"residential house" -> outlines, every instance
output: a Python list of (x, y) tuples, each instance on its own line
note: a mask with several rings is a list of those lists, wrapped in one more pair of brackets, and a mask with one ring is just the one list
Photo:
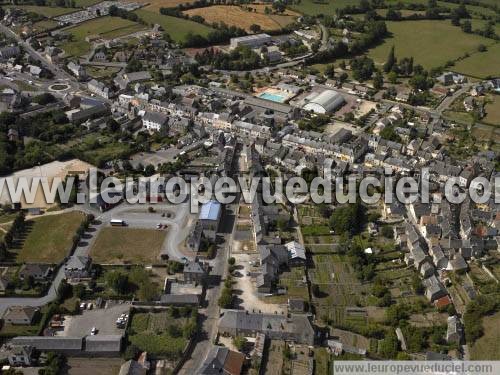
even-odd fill
[(423, 280), (423, 284), (426, 289), (425, 294), (429, 301), (433, 302), (438, 299), (447, 295), (448, 293), (443, 285), (435, 275), (433, 275), (428, 278)]
[(7, 323), (15, 325), (31, 325), (33, 322), (39, 311), (39, 309), (35, 307), (27, 306), (9, 306), (6, 310), (3, 316), (3, 320)]
[(166, 132), (166, 128), (168, 123), (168, 116), (162, 113), (156, 112), (151, 112), (147, 111), (142, 118), (142, 124), (144, 128), (151, 132), (155, 131), (158, 132)]
[(82, 280), (86, 280), (92, 277), (92, 271), (91, 273), (92, 265), (92, 261), (90, 257), (86, 256), (77, 256), (75, 255), (70, 257), (66, 264), (64, 266), (64, 270), (66, 279), (70, 282), (79, 282)]
[(187, 262), (184, 266), (183, 274), (184, 276), (184, 281), (188, 283), (204, 284), (206, 280), (208, 273), (208, 266), (201, 262), (197, 260)]
[(462, 340), (463, 334), (463, 328), (458, 316), (455, 315), (453, 316), (448, 317), (447, 322), (447, 326), (446, 339), (447, 343), (453, 343), (460, 344)]
[(30, 278), (36, 281), (48, 281), (53, 271), (53, 267), (49, 265), (45, 264), (26, 264), (21, 267), (19, 274), (19, 279), (24, 280)]
[(219, 224), (222, 214), (222, 204), (214, 200), (204, 203), (200, 209), (199, 220), (202, 226), (205, 237), (213, 241), (215, 241), (218, 230)]
[(82, 66), (71, 61), (67, 65), (68, 70), (76, 77), (79, 79), (85, 79), (87, 76), (86, 72), (83, 66)]
[(254, 337), (259, 333), (263, 333), (271, 339), (291, 341), (301, 344), (314, 345), (315, 332), (308, 316), (292, 314), (290, 318), (282, 315), (249, 313), (248, 311), (240, 310), (225, 310), (220, 318), (218, 328), (220, 335), (236, 336), (241, 335)]
[(17, 367), (24, 366), (32, 366), (34, 363), (35, 348), (29, 345), (7, 345), (7, 352), (9, 365)]
[(87, 87), (90, 92), (100, 96), (106, 99), (110, 99), (113, 95), (113, 94), (112, 90), (103, 83), (98, 81), (94, 79), (92, 79), (92, 80), (88, 82)]
[(197, 374), (202, 375), (212, 375), (216, 374), (225, 375), (240, 375), (245, 361), (245, 356), (241, 353), (230, 350), (227, 347), (216, 346), (211, 349)]

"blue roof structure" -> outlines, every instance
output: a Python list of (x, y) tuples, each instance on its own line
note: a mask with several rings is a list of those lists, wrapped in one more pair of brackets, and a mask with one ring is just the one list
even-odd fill
[(212, 200), (202, 205), (200, 212), (199, 219), (202, 220), (218, 220), (220, 216), (221, 206), (219, 202)]

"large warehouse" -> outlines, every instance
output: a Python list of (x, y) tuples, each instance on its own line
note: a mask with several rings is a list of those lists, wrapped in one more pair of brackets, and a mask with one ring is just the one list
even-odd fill
[(335, 91), (331, 90), (325, 90), (320, 93), (313, 93), (305, 98), (306, 103), (303, 108), (303, 109), (317, 113), (323, 114), (328, 112), (332, 112), (343, 105), (345, 101), (344, 97), (339, 93)]
[(257, 34), (231, 38), (230, 41), (230, 48), (233, 49), (243, 45), (252, 48), (256, 48), (260, 47), (265, 44), (271, 42), (272, 38), (270, 35), (263, 33)]

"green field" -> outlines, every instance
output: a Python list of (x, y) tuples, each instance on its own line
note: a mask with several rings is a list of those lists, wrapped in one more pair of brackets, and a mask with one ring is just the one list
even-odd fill
[(290, 8), (301, 13), (308, 15), (335, 15), (336, 9), (342, 8), (346, 6), (355, 4), (360, 3), (352, 0), (325, 0), (321, 1), (311, 0), (303, 0), (298, 4), (293, 4)]
[(54, 7), (42, 6), (23, 5), (21, 6), (16, 6), (16, 8), (39, 14), (48, 18), (55, 17), (65, 14), (71, 13), (80, 10), (75, 8)]
[(416, 64), (420, 64), (427, 68), (438, 67), (444, 65), (447, 61), (455, 59), (467, 53), (471, 53), (475, 52), (480, 44), (488, 45), (493, 44), (491, 40), (475, 35), (463, 33), (460, 28), (454, 27), (447, 21), (434, 21), (425, 20), (421, 21), (387, 22), (388, 29), (393, 35), (385, 39), (384, 43), (369, 51), (369, 56), (379, 64), (384, 64), (391, 48), (394, 45), (397, 58), (409, 57), (413, 56)]
[(500, 75), (500, 43), (488, 47), (488, 51), (481, 53), (475, 53), (468, 57), (456, 63), (452, 69), (453, 71), (479, 78), (484, 78), (490, 76), (495, 77)]
[(492, 95), (492, 96), (488, 98), (491, 99), (491, 102), (488, 102), (485, 107), (486, 115), (482, 120), (482, 122), (494, 125), (500, 126), (500, 95)]
[(80, 8), (85, 8), (90, 6), (101, 2), (103, 0), (75, 0), (75, 6)]
[(483, 323), (484, 335), (475, 342), (474, 343), (471, 348), (471, 360), (500, 360), (500, 347), (498, 344), (500, 333), (500, 313), (497, 312), (495, 315), (483, 317)]
[(163, 28), (165, 32), (169, 34), (174, 41), (178, 42), (182, 42), (189, 33), (198, 34), (205, 36), (211, 31), (214, 31), (211, 28), (202, 24), (180, 18), (163, 15), (152, 11), (140, 9), (134, 12), (143, 20), (150, 24), (158, 24)]
[(126, 228), (108, 227), (101, 230), (91, 250), (91, 255), (94, 260), (99, 263), (110, 264), (122, 264), (126, 263), (139, 264), (150, 264), (157, 261), (161, 247), (165, 238), (166, 231), (147, 229), (136, 229)]
[(138, 23), (116, 17), (101, 17), (83, 23), (77, 26), (67, 29), (66, 32), (73, 34), (73, 41), (63, 44), (61, 48), (65, 51), (68, 56), (80, 56), (88, 52), (91, 44), (84, 40), (88, 36), (95, 35), (99, 35), (105, 38), (114, 38), (131, 34), (142, 30), (146, 27)]
[(70, 212), (61, 214), (41, 217), (27, 222), (33, 224), (17, 257), (17, 262), (26, 262), (37, 263), (35, 262), (56, 264), (69, 255), (69, 251), (72, 244), (73, 238), (78, 228), (84, 219), (84, 215), (78, 212)]

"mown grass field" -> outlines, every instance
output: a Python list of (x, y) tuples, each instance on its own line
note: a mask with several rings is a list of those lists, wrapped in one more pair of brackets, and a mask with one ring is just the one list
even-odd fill
[[(421, 64), (427, 69), (444, 65), (447, 61), (456, 59), (462, 56), (466, 53), (473, 53), (477, 51), (477, 48), (480, 44), (489, 45), (493, 44), (491, 40), (472, 34), (466, 34), (459, 28), (452, 26), (449, 21), (424, 20), (420, 21), (387, 22), (387, 26), (392, 35), (391, 37), (385, 39), (384, 43), (369, 51), (369, 56), (374, 59), (377, 64), (384, 64), (392, 46), (395, 46), (395, 53), (398, 58), (409, 57), (413, 56), (416, 64)], [(481, 69), (478, 64), (477, 69)], [(472, 62), (471, 66), (476, 65)]]
[(471, 347), (471, 360), (500, 360), (500, 346), (498, 345), (500, 334), (500, 313), (497, 313), (491, 316), (487, 316), (483, 318), (483, 323), (484, 335), (475, 342)]
[(198, 15), (203, 17), (209, 24), (216, 22), (218, 23), (223, 22), (231, 26), (236, 26), (249, 31), (252, 24), (256, 24), (260, 26), (262, 30), (266, 30), (270, 31), (275, 30), (279, 30), (285, 25), (291, 23), (295, 20), (296, 15), (268, 15), (264, 13), (264, 8), (259, 6), (254, 6), (255, 12), (247, 10), (242, 7), (233, 5), (217, 5), (209, 7), (192, 9), (184, 12), (190, 16)]
[(56, 17), (65, 14), (71, 13), (80, 10), (75, 8), (55, 7), (42, 6), (24, 5), (17, 5), (15, 9), (20, 9), (36, 13), (48, 18)]
[(183, 42), (189, 33), (205, 36), (213, 29), (205, 25), (188, 20), (160, 14), (152, 8), (148, 7), (147, 8), (134, 11), (138, 16), (149, 24), (159, 24), (163, 28), (165, 32), (169, 34), (174, 41), (179, 42)]
[(41, 217), (28, 221), (33, 224), (17, 256), (17, 262), (46, 263), (54, 264), (58, 263), (68, 255), (75, 234), (78, 228), (84, 219), (84, 215), (78, 212), (71, 212), (60, 214)]
[(116, 17), (102, 17), (88, 21), (74, 27), (67, 29), (66, 32), (73, 34), (73, 41), (63, 44), (62, 47), (68, 56), (80, 56), (89, 52), (90, 44), (84, 39), (88, 36), (93, 35), (99, 35), (105, 38), (113, 38), (128, 35), (139, 31), (145, 29), (145, 27), (138, 23)]
[(488, 46), (488, 50), (485, 52), (472, 54), (471, 56), (456, 63), (451, 69), (452, 70), (467, 75), (479, 78), (485, 78), (489, 76), (494, 77), (500, 76), (500, 43)]
[(115, 227), (106, 227), (101, 230), (91, 250), (91, 256), (96, 262), (106, 264), (150, 264), (157, 261), (161, 247), (165, 238), (166, 232), (157, 230), (145, 229), (119, 228)]
[(485, 107), (486, 115), (482, 120), (482, 122), (487, 123), (493, 125), (500, 126), (500, 95), (492, 95), (488, 97), (489, 101), (486, 105)]

